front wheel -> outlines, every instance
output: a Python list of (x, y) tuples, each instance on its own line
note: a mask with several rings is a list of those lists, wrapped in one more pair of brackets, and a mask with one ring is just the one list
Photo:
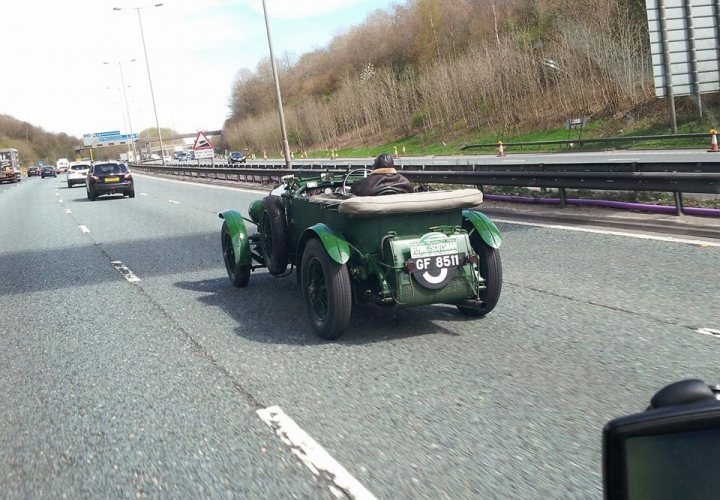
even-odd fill
[(301, 269), (301, 289), (312, 326), (318, 336), (326, 340), (332, 340), (340, 337), (349, 324), (352, 307), (352, 297), (351, 284), (347, 267), (337, 263), (331, 259), (318, 239), (313, 239), (308, 242), (303, 253)]
[(231, 235), (226, 221), (224, 221), (221, 230), (221, 240), (223, 256), (224, 261), (229, 278), (234, 287), (244, 287), (248, 285), (251, 271), (250, 265), (241, 265), (236, 262), (235, 253)]
[(502, 287), (502, 267), (499, 250), (491, 247), (482, 241), (480, 241), (472, 245), (478, 254), (480, 275), (484, 278), (486, 287), (479, 295), (479, 305), (472, 307), (458, 305), (457, 307), (460, 312), (465, 315), (477, 317), (486, 315), (494, 309), (498, 302)]
[(282, 275), (286, 270), (289, 262), (288, 249), (288, 231), (286, 218), (282, 203), (277, 196), (268, 196), (263, 199), (262, 203), (263, 211), (260, 217), (260, 223), (257, 228), (260, 234), (261, 247), (261, 251), (265, 265), (270, 273), (274, 275)]

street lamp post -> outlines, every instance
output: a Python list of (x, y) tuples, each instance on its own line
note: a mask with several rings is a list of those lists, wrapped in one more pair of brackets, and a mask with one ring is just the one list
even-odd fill
[(280, 88), (276, 65), (273, 53), (270, 28), (267, 13), (265, 0), (262, 1), (270, 54), (271, 66), (275, 85), (280, 122), (283, 139), (283, 145), (287, 168), (291, 170), (292, 166), (284, 115)]
[[(118, 11), (126, 9), (133, 9), (137, 11), (141, 34), (146, 65), (152, 100), (158, 138), (160, 145), (162, 164), (165, 166), (164, 146), (163, 146), (161, 130), (160, 130), (153, 88), (149, 63), (147, 53), (140, 10), (146, 7), (113, 7), (113, 10)], [(162, 3), (158, 3), (153, 6), (156, 7), (160, 7), (164, 5)]]
[[(122, 89), (125, 105), (128, 121), (131, 140), (131, 147), (133, 154), (134, 161), (137, 161), (137, 154), (135, 145), (135, 141), (133, 137), (133, 129), (132, 125), (130, 112), (127, 98), (126, 89), (122, 67), (122, 61), (118, 60), (117, 63), (118, 64), (121, 78)], [(135, 62), (137, 59), (132, 59), (128, 62)], [(103, 62), (103, 64), (110, 64), (110, 62)]]

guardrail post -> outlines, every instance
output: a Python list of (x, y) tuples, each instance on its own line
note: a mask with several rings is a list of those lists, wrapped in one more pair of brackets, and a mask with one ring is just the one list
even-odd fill
[(680, 216), (684, 214), (683, 209), (682, 197), (682, 193), (680, 192), (674, 192), (675, 205), (676, 209), (676, 215)]
[(566, 208), (567, 204), (566, 192), (564, 187), (560, 187), (559, 190), (560, 204), (560, 208)]

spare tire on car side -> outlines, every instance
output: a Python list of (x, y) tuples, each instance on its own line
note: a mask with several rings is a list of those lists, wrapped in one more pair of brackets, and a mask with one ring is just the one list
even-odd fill
[(262, 211), (258, 227), (260, 235), (260, 249), (265, 265), (270, 273), (274, 275), (280, 275), (285, 273), (289, 262), (288, 241), (288, 231), (285, 211), (280, 198), (277, 196), (267, 196), (263, 199), (262, 206)]

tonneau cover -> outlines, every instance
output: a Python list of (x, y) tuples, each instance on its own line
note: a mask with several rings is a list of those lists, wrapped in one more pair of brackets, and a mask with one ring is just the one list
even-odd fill
[(471, 188), (469, 189), (421, 192), (376, 196), (353, 197), (341, 202), (338, 209), (339, 213), (353, 217), (365, 217), (383, 214), (415, 213), (465, 209), (474, 207), (482, 203), (483, 195), (481, 191)]

